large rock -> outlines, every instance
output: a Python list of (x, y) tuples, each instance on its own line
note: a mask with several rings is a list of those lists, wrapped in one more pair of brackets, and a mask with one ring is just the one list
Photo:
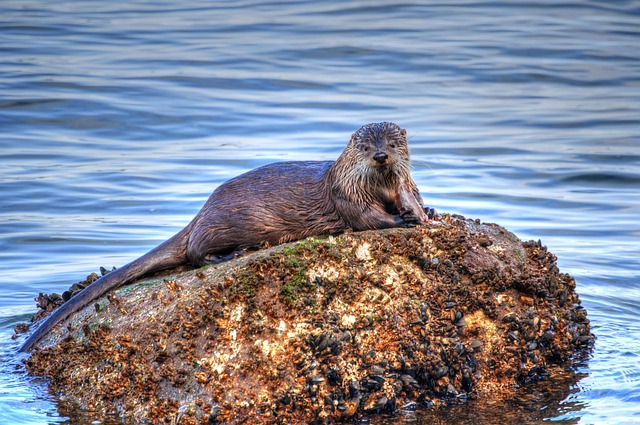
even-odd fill
[(30, 373), (50, 377), (52, 390), (63, 394), (66, 401), (94, 412), (94, 417), (113, 414), (151, 423), (327, 423), (405, 408), (470, 398), (493, 397), (553, 375), (554, 368), (594, 343), (585, 310), (580, 306), (573, 278), (558, 271), (556, 257), (538, 242), (522, 242), (500, 226), (445, 216), (442, 220), (416, 228), (343, 234), (337, 237), (317, 237), (256, 252), (219, 265), (143, 281), (124, 288), (75, 315), (66, 327), (59, 327), (38, 346), (26, 363)]

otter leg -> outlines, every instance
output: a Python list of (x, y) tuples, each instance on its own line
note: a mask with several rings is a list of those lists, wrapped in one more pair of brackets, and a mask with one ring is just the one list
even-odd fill
[(359, 212), (358, 216), (354, 216), (350, 221), (350, 226), (355, 230), (360, 230), (379, 229), (397, 227), (398, 225), (398, 217), (388, 213), (386, 211), (382, 211), (374, 207), (367, 210)]
[(413, 182), (401, 180), (398, 186), (395, 201), (396, 207), (399, 213), (399, 218), (406, 224), (404, 225), (414, 226), (421, 223), (426, 223), (428, 220), (428, 215), (422, 204), (422, 199), (417, 188)]

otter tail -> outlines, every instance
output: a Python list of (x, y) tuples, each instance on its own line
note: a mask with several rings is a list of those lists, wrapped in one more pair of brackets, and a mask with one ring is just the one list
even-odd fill
[(85, 307), (103, 295), (110, 291), (134, 281), (149, 273), (181, 265), (187, 263), (186, 250), (190, 226), (187, 227), (168, 240), (144, 255), (128, 264), (105, 275), (84, 289), (57, 309), (41, 323), (20, 348), (20, 352), (28, 351), (54, 327), (74, 313)]

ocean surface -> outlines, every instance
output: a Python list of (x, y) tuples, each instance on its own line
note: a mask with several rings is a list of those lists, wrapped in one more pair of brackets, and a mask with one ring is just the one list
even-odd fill
[[(640, 423), (640, 1), (354, 1), (173, 1), (3, 0), (0, 11), (0, 424), (33, 424), (84, 423), (61, 414), (44, 381), (26, 376), (16, 352), (21, 340), (12, 340), (13, 328), (36, 312), (34, 298), (40, 292), (61, 292), (100, 267), (122, 266), (174, 234), (194, 216), (214, 188), (231, 177), (274, 160), (335, 160), (353, 132), (365, 123), (392, 120), (408, 130), (413, 158), (413, 175), (427, 204), (438, 210), (502, 224), (524, 240), (539, 239), (557, 255), (561, 271), (572, 274), (598, 340), (592, 355), (574, 366), (578, 379), (563, 397), (536, 407), (538, 422), (613, 424)], [(461, 408), (441, 412), (440, 423), (492, 423), (495, 413), (480, 404), (470, 415)], [(418, 414), (407, 423), (431, 423), (432, 418)]]

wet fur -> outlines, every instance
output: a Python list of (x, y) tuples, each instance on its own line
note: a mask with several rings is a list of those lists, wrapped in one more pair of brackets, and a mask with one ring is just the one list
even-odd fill
[[(215, 190), (193, 220), (177, 234), (142, 257), (102, 277), (53, 312), (24, 343), (19, 351), (28, 351), (53, 327), (109, 291), (134, 281), (152, 272), (189, 263), (199, 267), (232, 252), (269, 244), (274, 245), (301, 239), (312, 235), (340, 233), (348, 229), (365, 230), (414, 225), (426, 221), (419, 192), (409, 173), (410, 158), (405, 130), (392, 123), (384, 122), (365, 125), (354, 133), (345, 149), (336, 161), (281, 162), (264, 166), (245, 173), (224, 183)], [(381, 163), (373, 159), (373, 155), (381, 152), (387, 154), (387, 160)]]

